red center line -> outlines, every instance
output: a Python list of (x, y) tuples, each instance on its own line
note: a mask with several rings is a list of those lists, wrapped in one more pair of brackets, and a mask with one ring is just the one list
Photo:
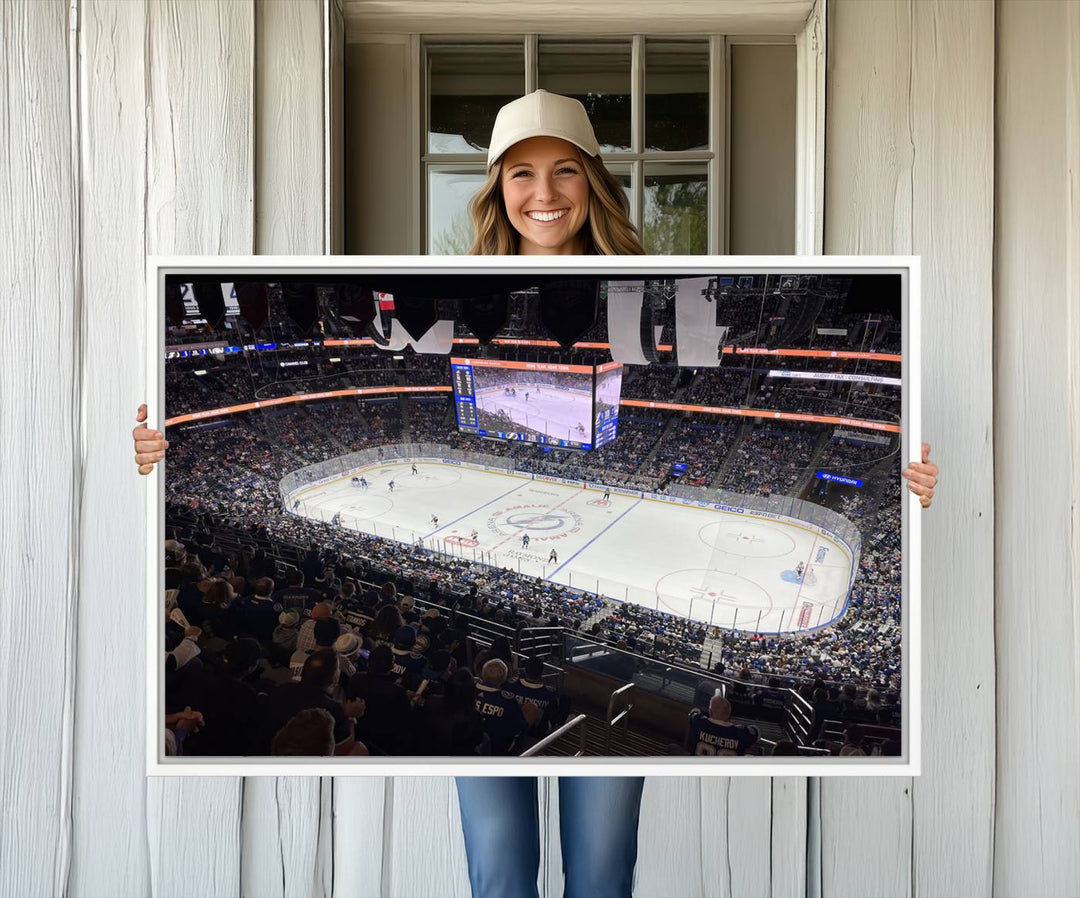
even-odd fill
[[(546, 510), (548, 514), (578, 494), (576, 488), (565, 498)], [(492, 552), (507, 541), (519, 535), (526, 527), (523, 526), (518, 528), (518, 532), (507, 536), (501, 541), (495, 544), (492, 548)]]

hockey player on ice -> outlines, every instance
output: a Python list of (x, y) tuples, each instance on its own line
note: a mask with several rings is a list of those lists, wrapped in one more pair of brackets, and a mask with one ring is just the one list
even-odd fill
[(804, 572), (805, 568), (804, 563), (799, 562), (796, 567), (796, 573), (800, 581), (802, 581), (804, 576)]
[(411, 471), (412, 475), (416, 475), (418, 472), (417, 467), (415, 463), (412, 463), (411, 467)]
[(524, 533), (522, 537), (522, 549), (528, 549), (529, 544), (530, 540), (528, 533)]
[(395, 484), (394, 480), (392, 478), (388, 483), (388, 487), (391, 492), (393, 492)]
[(557, 563), (557, 553), (555, 548), (552, 548), (548, 559), (548, 563)]
[(434, 527), (438, 527), (438, 518), (434, 513), (431, 517), (431, 522)]
[(475, 528), (471, 532), (470, 537), (474, 542), (479, 540), (478, 539), (478, 532)]
[(605, 488), (603, 495), (603, 500), (605, 501), (609, 501), (610, 499), (610, 489)]

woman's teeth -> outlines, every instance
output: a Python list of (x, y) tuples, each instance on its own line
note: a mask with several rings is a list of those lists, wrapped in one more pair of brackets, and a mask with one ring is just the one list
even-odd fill
[(559, 210), (561, 211), (545, 212), (531, 212), (527, 213), (528, 217), (534, 220), (545, 222), (553, 221), (562, 217), (566, 212), (566, 210)]

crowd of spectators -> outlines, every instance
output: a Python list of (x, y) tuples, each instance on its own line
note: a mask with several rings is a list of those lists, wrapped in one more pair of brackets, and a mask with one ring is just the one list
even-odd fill
[(747, 399), (751, 380), (751, 372), (744, 368), (730, 368), (723, 365), (716, 368), (703, 369), (697, 376), (691, 386), (685, 400), (687, 404), (710, 406), (733, 407), (742, 407), (748, 405)]
[[(211, 513), (216, 519), (237, 526), (259, 527), (266, 536), (297, 546), (319, 538), (369, 565), (409, 579), (421, 590), (438, 580), (446, 590), (477, 588), (491, 613), (514, 624), (514, 608), (538, 609), (542, 618), (576, 630), (591, 620), (596, 635), (613, 641), (633, 639), (635, 650), (677, 662), (703, 661), (705, 627), (655, 610), (631, 608), (614, 601), (552, 585), (514, 572), (436, 556), (412, 547), (348, 531), (332, 531), (319, 522), (280, 513), (276, 482), (289, 470), (308, 462), (314, 452), (328, 451), (317, 424), (305, 416), (294, 416), (288, 429), (296, 435), (296, 448), (290, 453), (273, 446), (242, 417), (209, 429), (190, 429), (177, 434), (170, 454), (169, 499), (179, 507)], [(898, 502), (898, 494), (870, 522), (859, 575), (851, 600), (853, 608), (865, 609), (815, 637), (777, 637), (764, 642), (746, 637), (725, 637), (725, 651), (754, 652), (755, 669), (793, 673), (804, 669), (815, 675), (845, 676), (858, 680), (880, 678), (879, 644), (885, 632), (893, 633), (899, 613), (897, 586), (899, 522), (883, 516)], [(381, 432), (358, 441), (355, 448), (381, 445), (386, 438)], [(539, 446), (515, 446), (511, 449), (540, 455)], [(656, 426), (641, 421), (641, 436), (655, 433)], [(408, 434), (412, 441), (428, 439), (430, 431)], [(432, 416), (422, 427), (437, 427)], [(475, 441), (467, 440), (467, 448), (476, 452)], [(575, 471), (556, 467), (565, 476)], [(835, 644), (845, 647), (842, 658)]]
[(766, 496), (774, 494), (786, 495), (803, 475), (820, 432), (814, 425), (793, 425), (781, 428), (778, 423), (774, 422), (767, 426), (760, 426), (746, 433), (736, 449), (737, 454), (722, 483), (722, 488), (747, 494)]
[[(311, 545), (298, 566), (286, 573), (266, 550), (223, 551), (202, 527), (210, 518), (178, 511), (166, 545), (166, 597), (165, 712), (169, 753), (199, 756), (291, 755), (513, 755), (561, 725), (570, 705), (544, 679), (541, 659), (515, 657), (505, 636), (480, 646), (471, 638), (471, 621), (534, 621), (543, 613), (538, 605), (522, 616), (475, 593), (444, 597), (433, 582), (424, 612), (416, 606), (417, 581), (404, 579), (377, 562), (359, 563), (337, 551)], [(399, 582), (411, 592), (398, 593)]]
[(730, 422), (717, 423), (715, 418), (703, 416), (693, 416), (680, 419), (673, 429), (657, 447), (656, 460), (667, 467), (676, 464), (687, 464), (687, 469), (677, 482), (696, 487), (708, 487), (728, 453), (738, 432), (738, 425)]
[(593, 624), (589, 631), (591, 635), (598, 635), (626, 650), (695, 666), (701, 663), (703, 644), (710, 628), (707, 624), (630, 603), (621, 603), (601, 620)]
[(578, 480), (602, 482), (608, 485), (652, 491), (657, 489), (665, 473), (664, 466), (651, 457), (658, 442), (658, 431), (665, 425), (656, 419), (640, 417), (623, 413), (619, 415), (617, 439), (585, 455), (577, 454), (570, 456), (560, 471), (560, 476)]
[(898, 464), (894, 481), (887, 487), (878, 510), (860, 522), (863, 535), (862, 554), (845, 615), (834, 625), (815, 632), (789, 636), (734, 635), (716, 629), (713, 633), (724, 644), (722, 661), (728, 668), (745, 669), (754, 673), (756, 682), (764, 682), (769, 675), (788, 675), (797, 670), (801, 676), (862, 685), (867, 688), (899, 690), (901, 675), (900, 507), (901, 489)]
[(834, 438), (825, 449), (818, 461), (817, 466), (822, 470), (852, 476), (866, 471), (882, 460), (890, 457), (898, 451), (897, 440), (892, 440), (887, 444), (864, 443), (843, 438)]
[[(174, 508), (211, 515), (218, 525), (257, 530), (267, 539), (295, 546), (317, 541), (371, 573), (382, 572), (407, 579), (419, 592), (436, 585), (445, 594), (475, 592), (476, 611), (511, 626), (538, 620), (573, 629), (587, 628), (594, 637), (675, 662), (703, 663), (706, 627), (682, 618), (554, 586), (514, 573), (429, 555), (416, 548), (358, 534), (327, 529), (326, 525), (281, 513), (277, 483), (286, 472), (351, 451), (404, 442), (435, 443), (507, 459), (518, 469), (636, 489), (661, 490), (671, 481), (671, 464), (683, 461), (691, 467), (677, 483), (709, 487), (732, 450), (740, 421), (651, 410), (641, 415), (622, 410), (617, 441), (588, 454), (545, 450), (531, 443), (483, 441), (458, 433), (452, 407), (447, 401), (401, 401), (397, 396), (379, 401), (349, 399), (292, 405), (171, 431), (167, 495)], [(834, 508), (858, 523), (864, 534), (862, 561), (850, 602), (853, 613), (819, 633), (758, 639), (724, 634), (725, 661), (750, 670), (753, 676), (823, 677), (894, 689), (899, 677), (899, 518), (899, 476), (895, 495), (888, 501), (871, 501), (866, 493), (839, 493), (830, 500)], [(198, 376), (194, 359), (166, 367), (169, 415), (249, 401), (257, 388), (262, 396), (381, 384), (448, 384), (448, 358), (407, 353), (407, 367), (396, 367), (388, 354), (362, 347), (333, 349), (344, 360), (328, 375), (320, 366), (276, 367), (276, 360), (301, 359), (310, 349), (266, 353), (265, 364), (251, 366), (243, 359), (216, 359)], [(722, 484), (725, 489), (756, 494), (786, 493), (804, 475), (821, 427), (770, 423), (747, 429)], [(752, 375), (747, 368), (724, 366), (691, 377), (674, 366), (626, 366), (622, 395), (714, 405), (745, 405)], [(856, 408), (883, 416), (897, 411), (893, 389), (853, 390), (848, 383), (808, 382), (780, 386), (765, 378), (766, 389), (753, 400), (754, 407), (810, 411), (816, 390), (822, 403), (842, 395)], [(819, 467), (849, 471), (872, 467), (884, 450), (833, 440), (819, 460)], [(603, 351), (507, 346), (501, 354), (523, 360), (595, 364), (608, 360)], [(794, 358), (769, 362), (801, 368), (896, 375), (896, 364)], [(874, 350), (891, 351), (887, 326), (877, 329)], [(762, 305), (749, 303), (744, 316), (755, 328)], [(255, 600), (253, 583), (241, 600)], [(818, 323), (842, 322), (841, 314)]]
[(684, 401), (680, 383), (684, 370), (672, 364), (660, 364), (656, 365), (624, 365), (622, 385), (622, 398), (628, 398), (674, 402)]
[(891, 387), (885, 387), (877, 391), (855, 390), (850, 382), (817, 380), (807, 381), (792, 381), (770, 378), (762, 383), (751, 404), (755, 408), (825, 415), (839, 415), (876, 420), (899, 420), (900, 398), (898, 391)]

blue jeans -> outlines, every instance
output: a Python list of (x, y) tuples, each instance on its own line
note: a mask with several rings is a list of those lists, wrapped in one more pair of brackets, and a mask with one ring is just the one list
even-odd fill
[[(633, 875), (637, 854), (637, 830), (644, 777), (562, 777), (558, 779), (561, 844), (564, 876), (564, 898), (631, 898)], [(539, 832), (537, 782), (536, 777), (458, 777), (457, 786), (473, 898), (538, 898)]]

